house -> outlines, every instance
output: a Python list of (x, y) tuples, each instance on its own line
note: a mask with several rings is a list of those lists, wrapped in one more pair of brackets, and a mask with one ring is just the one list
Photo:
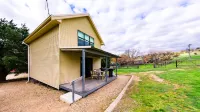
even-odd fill
[[(76, 93), (85, 96), (89, 94), (110, 82), (115, 79), (117, 75), (112, 77), (106, 76), (104, 80), (90, 79), (92, 70), (101, 68), (101, 58), (104, 57), (109, 58), (113, 57), (117, 59), (119, 57), (111, 53), (105, 51), (100, 48), (104, 43), (91, 18), (89, 14), (74, 14), (72, 15), (51, 15), (46, 19), (26, 38), (22, 41), (28, 46), (28, 70), (29, 78), (32, 78), (58, 89), (63, 89), (68, 91), (72, 91), (72, 86), (71, 88), (70, 82), (75, 81), (76, 85), (75, 87)], [(80, 81), (77, 80), (80, 79)]]

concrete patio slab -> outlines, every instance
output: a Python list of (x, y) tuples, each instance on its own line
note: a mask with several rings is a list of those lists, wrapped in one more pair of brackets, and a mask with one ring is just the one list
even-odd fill
[(72, 92), (69, 92), (60, 96), (60, 100), (69, 104), (71, 104), (77, 101), (81, 99), (83, 97), (77, 94), (74, 94), (74, 102), (73, 102), (72, 97)]

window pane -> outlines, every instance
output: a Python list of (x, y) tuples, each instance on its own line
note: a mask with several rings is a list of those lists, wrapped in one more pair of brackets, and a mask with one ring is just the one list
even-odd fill
[(94, 47), (94, 43), (90, 43), (90, 45)]
[(94, 38), (90, 37), (90, 42), (93, 42), (94, 44)]
[(78, 37), (84, 38), (84, 34), (82, 32), (78, 31)]
[(84, 42), (85, 43), (83, 39), (79, 38), (78, 41), (78, 46), (84, 46)]
[(85, 40), (89, 41), (89, 36), (87, 35), (85, 35)]
[(89, 44), (90, 46), (89, 41), (85, 41), (85, 46), (89, 46)]

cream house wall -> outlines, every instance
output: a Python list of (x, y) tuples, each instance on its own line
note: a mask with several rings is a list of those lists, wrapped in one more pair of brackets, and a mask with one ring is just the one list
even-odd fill
[(60, 47), (64, 48), (65, 47), (76, 47), (78, 46), (78, 42), (77, 31), (79, 30), (85, 33), (94, 38), (94, 44), (96, 45), (93, 45), (97, 48), (101, 49), (101, 46), (100, 41), (92, 26), (87, 17), (78, 17), (80, 18), (66, 19), (62, 20), (62, 23), (60, 25)]
[(40, 81), (53, 87), (58, 88), (59, 88), (59, 54), (58, 35), (58, 31), (59, 27), (58, 26), (53, 28), (39, 38), (30, 43), (30, 77)]
[(93, 69), (97, 69), (101, 68), (101, 58), (100, 57), (98, 58), (93, 58)]
[(80, 59), (81, 55), (80, 52), (64, 52), (60, 51), (60, 80), (59, 84), (69, 83), (70, 82), (73, 80), (78, 78), (79, 76), (80, 78)]

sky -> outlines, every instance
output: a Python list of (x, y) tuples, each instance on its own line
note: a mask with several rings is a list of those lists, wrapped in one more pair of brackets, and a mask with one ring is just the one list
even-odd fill
[[(89, 13), (91, 16), (99, 32), (105, 43), (105, 46), (102, 46), (102, 49), (114, 53), (119, 54), (129, 49), (135, 49), (143, 53), (155, 52), (164, 51), (172, 51), (185, 50), (188, 44), (192, 44), (192, 48), (200, 47), (200, 0), (48, 0), (50, 13), (54, 15), (59, 14)], [(25, 23), (30, 30), (30, 34), (44, 19), (48, 17), (48, 14), (45, 0), (0, 0), (0, 5), (1, 9), (0, 14), (0, 18), (5, 18), (8, 20), (12, 20), (20, 26), (21, 23)]]

